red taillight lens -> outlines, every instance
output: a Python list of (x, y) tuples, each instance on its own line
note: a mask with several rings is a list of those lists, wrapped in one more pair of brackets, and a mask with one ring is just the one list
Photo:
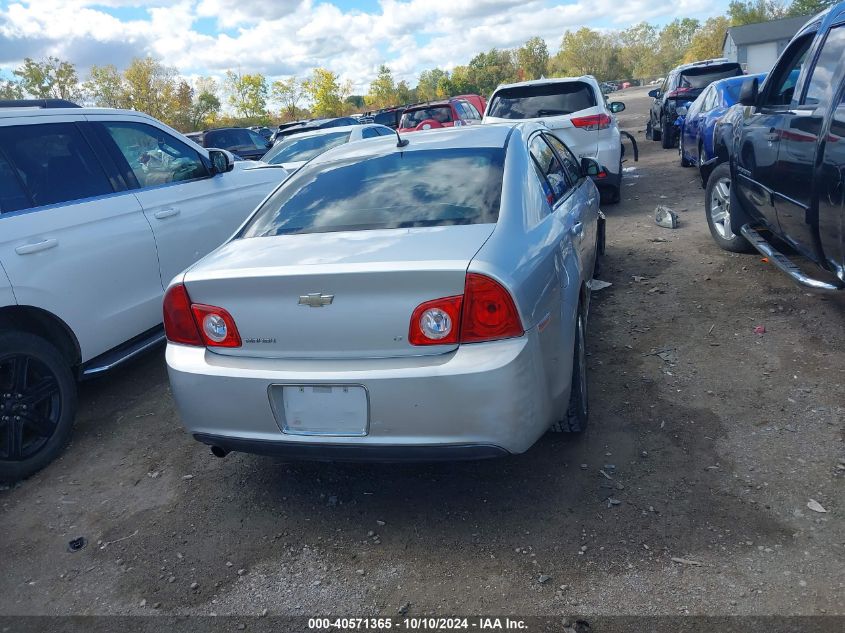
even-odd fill
[(413, 311), (409, 331), (409, 343), (413, 345), (436, 345), (481, 342), (521, 336), (524, 331), (514, 303), (508, 291), (493, 279), (476, 273), (467, 273), (464, 295), (441, 298), (421, 304)]
[(199, 332), (206, 346), (211, 347), (241, 347), (241, 340), (233, 319), (227, 311), (218, 307), (201, 304), (192, 304), (191, 307), (195, 321), (199, 327)]
[(200, 304), (192, 304), (184, 284), (175, 284), (168, 289), (164, 296), (163, 311), (165, 332), (168, 340), (175, 343), (194, 346), (223, 347), (240, 347), (241, 340), (233, 319), (227, 311), (221, 308)]
[(506, 289), (493, 279), (476, 273), (468, 273), (466, 278), (464, 302), (460, 341), (464, 343), (487, 341), (520, 336), (524, 333), (518, 312), (510, 295)]
[(572, 123), (575, 127), (589, 131), (593, 131), (608, 128), (613, 121), (609, 115), (602, 113), (603, 114), (592, 115), (570, 119)]
[(678, 96), (691, 91), (691, 88), (685, 87), (680, 87), (667, 93), (666, 98), (674, 98)]
[(184, 284), (177, 284), (170, 287), (165, 294), (163, 304), (163, 317), (166, 336), (169, 341), (187, 345), (199, 346), (203, 345), (196, 323), (192, 314), (190, 299)]
[(408, 340), (413, 345), (434, 345), (453, 344), (458, 343), (461, 323), (461, 311), (463, 296), (453, 296), (426, 302), (417, 307), (412, 314)]

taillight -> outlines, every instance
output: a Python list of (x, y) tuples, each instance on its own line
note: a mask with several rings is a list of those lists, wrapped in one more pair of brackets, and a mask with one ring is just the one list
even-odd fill
[(476, 273), (468, 273), (466, 277), (464, 303), (460, 339), (462, 343), (487, 341), (521, 336), (523, 332), (521, 321), (512, 298), (506, 289), (493, 279)]
[(508, 291), (493, 279), (476, 273), (467, 273), (464, 295), (441, 298), (421, 304), (413, 311), (409, 331), (409, 342), (413, 345), (438, 345), (489, 341), (520, 336), (524, 331), (514, 303)]
[(227, 311), (218, 307), (201, 304), (192, 304), (191, 307), (195, 321), (199, 326), (199, 331), (207, 347), (241, 347), (241, 340), (233, 319)]
[(459, 332), (461, 324), (461, 311), (463, 296), (459, 295), (430, 301), (422, 304), (415, 309), (412, 315), (409, 331), (409, 342), (413, 345), (431, 345), (454, 344), (459, 341)]
[(609, 115), (602, 113), (603, 114), (590, 115), (588, 116), (572, 118), (571, 123), (576, 127), (589, 131), (593, 131), (603, 129), (610, 127), (612, 120)]
[(165, 294), (163, 304), (163, 314), (166, 337), (171, 342), (202, 347), (202, 341), (191, 311), (190, 299), (184, 284), (177, 284), (170, 287)]
[(680, 87), (667, 93), (666, 98), (675, 98), (691, 91), (691, 88), (687, 87)]
[(175, 343), (194, 346), (223, 347), (240, 347), (241, 340), (233, 319), (227, 311), (218, 307), (201, 304), (192, 304), (184, 284), (175, 284), (168, 289), (164, 296), (163, 311), (165, 332), (168, 340)]

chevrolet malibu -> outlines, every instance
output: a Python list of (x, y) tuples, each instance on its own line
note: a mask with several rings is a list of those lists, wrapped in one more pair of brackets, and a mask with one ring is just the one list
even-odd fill
[(423, 460), (487, 458), (525, 451), (549, 429), (579, 433), (587, 423), (586, 329), (592, 272), (604, 239), (597, 191), (588, 173), (599, 168), (590, 158), (579, 161), (559, 139), (534, 122), (414, 133), (336, 147), (309, 162), (265, 200), (232, 239), (172, 281), (164, 301), (169, 378), (186, 429), (219, 456), (235, 451), (317, 460)]

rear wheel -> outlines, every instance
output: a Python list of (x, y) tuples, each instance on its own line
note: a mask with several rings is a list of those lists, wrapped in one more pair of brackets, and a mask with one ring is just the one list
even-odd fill
[(586, 356), (586, 324), (583, 307), (579, 305), (576, 321), (572, 376), (569, 402), (563, 419), (553, 424), (551, 428), (552, 432), (582, 433), (587, 426), (589, 414)]
[(69, 366), (58, 350), (46, 340), (28, 333), (15, 331), (0, 334), (0, 480), (14, 482), (30, 476), (48, 464), (58, 456), (70, 438), (76, 407), (76, 384)]
[(731, 227), (731, 197), (730, 193), (731, 181), (730, 167), (729, 163), (723, 163), (715, 168), (708, 178), (705, 194), (705, 208), (707, 223), (714, 241), (725, 250), (739, 253), (750, 252), (754, 249), (743, 236), (734, 234)]
[(684, 139), (683, 134), (680, 135), (679, 143), (680, 165), (685, 168), (690, 167), (694, 165), (693, 161), (688, 160), (685, 156), (685, 152)]
[(649, 121), (647, 125), (647, 137), (654, 141), (660, 141), (661, 137), (660, 130), (657, 129), (657, 127), (652, 120), (651, 113), (649, 116)]

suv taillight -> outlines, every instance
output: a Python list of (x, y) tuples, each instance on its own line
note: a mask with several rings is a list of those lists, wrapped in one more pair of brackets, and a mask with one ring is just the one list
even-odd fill
[(691, 92), (692, 89), (688, 87), (680, 87), (667, 93), (666, 96), (668, 99), (675, 98), (686, 93)]
[(167, 339), (172, 342), (192, 346), (223, 347), (241, 347), (241, 340), (232, 316), (223, 308), (202, 304), (192, 304), (184, 284), (179, 283), (170, 287), (165, 294), (163, 304), (164, 327)]
[(609, 115), (602, 113), (603, 114), (592, 115), (581, 117), (572, 118), (571, 121), (574, 126), (588, 131), (592, 131), (609, 128), (613, 120)]
[(518, 312), (511, 296), (503, 286), (489, 277), (475, 273), (467, 273), (465, 283), (465, 291), (463, 295), (442, 298), (420, 304), (413, 312), (409, 330), (409, 342), (413, 345), (436, 345), (490, 341), (521, 336), (524, 332)]

